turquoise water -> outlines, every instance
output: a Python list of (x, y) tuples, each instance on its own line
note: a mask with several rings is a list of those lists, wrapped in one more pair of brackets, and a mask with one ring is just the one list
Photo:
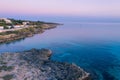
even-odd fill
[(94, 80), (120, 80), (120, 23), (82, 23), (76, 22), (72, 23), (66, 22), (68, 23), (63, 23), (65, 24), (54, 29), (48, 30), (44, 33), (42, 34), (38, 34), (32, 37), (27, 38), (4, 44), (1, 44), (0, 47), (0, 52), (16, 52), (21, 51), (28, 50), (32, 48), (39, 48), (37, 49), (44, 48), (50, 48), (53, 52), (53, 54), (51, 58), (52, 60), (64, 62), (74, 63), (81, 67), (87, 71), (90, 72)]

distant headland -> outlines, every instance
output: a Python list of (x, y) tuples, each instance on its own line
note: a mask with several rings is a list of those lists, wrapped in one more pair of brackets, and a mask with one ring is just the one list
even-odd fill
[(57, 23), (51, 23), (39, 21), (22, 20), (18, 20), (6, 18), (0, 18), (0, 43), (8, 42), (11, 41), (27, 37), (32, 36), (35, 34), (42, 33), (45, 31), (45, 30), (54, 28), (58, 25), (61, 25)]

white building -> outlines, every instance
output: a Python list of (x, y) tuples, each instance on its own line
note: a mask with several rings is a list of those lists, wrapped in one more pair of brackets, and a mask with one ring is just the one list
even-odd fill
[(14, 28), (20, 28), (22, 26), (18, 25), (15, 25)]
[(22, 22), (23, 25), (28, 25), (30, 23), (28, 22)]
[(12, 26), (7, 26), (9, 30)]
[(20, 28), (24, 27), (24, 25), (14, 25), (14, 28)]
[(0, 18), (0, 20), (3, 20), (7, 23), (12, 23), (11, 20), (10, 20), (6, 18)]
[(5, 28), (2, 26), (0, 26), (0, 30), (3, 30)]

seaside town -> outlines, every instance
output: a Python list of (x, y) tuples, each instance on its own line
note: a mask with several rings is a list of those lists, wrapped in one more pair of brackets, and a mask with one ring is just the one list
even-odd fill
[(53, 23), (38, 21), (23, 20), (18, 20), (6, 18), (0, 18), (0, 43), (7, 42), (15, 40), (20, 39), (27, 37), (33, 36), (35, 34), (42, 33), (46, 30), (53, 28), (54, 28), (58, 25), (61, 25), (57, 23)]
[(30, 22), (29, 21), (17, 20), (5, 18), (0, 18), (0, 32), (4, 32), (9, 31), (16, 30), (24, 28), (29, 27)]

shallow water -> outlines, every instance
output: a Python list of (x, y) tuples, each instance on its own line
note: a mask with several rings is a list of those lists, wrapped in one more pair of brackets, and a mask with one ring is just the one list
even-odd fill
[(53, 54), (51, 58), (52, 60), (64, 62), (74, 63), (83, 68), (87, 71), (90, 72), (94, 80), (120, 80), (120, 23), (83, 23), (75, 22), (73, 23), (65, 23), (65, 24), (54, 29), (48, 30), (44, 33), (42, 34), (38, 34), (32, 37), (27, 38), (16, 41), (10, 43), (2, 44), (0, 46), (0, 52), (12, 52), (28, 50), (32, 48), (39, 48), (37, 49), (44, 48), (49, 48), (53, 50)]

